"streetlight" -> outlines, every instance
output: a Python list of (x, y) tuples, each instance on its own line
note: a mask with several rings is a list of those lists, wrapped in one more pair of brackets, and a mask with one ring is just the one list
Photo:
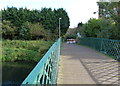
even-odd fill
[(63, 18), (59, 18), (59, 39), (60, 37), (60, 33), (61, 35), (60, 30), (60, 20)]

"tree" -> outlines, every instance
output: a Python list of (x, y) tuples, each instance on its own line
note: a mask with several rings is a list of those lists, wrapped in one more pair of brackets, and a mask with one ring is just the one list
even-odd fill
[(54, 10), (56, 17), (56, 24), (57, 26), (56, 27), (60, 26), (59, 25), (59, 18), (61, 18), (61, 31), (62, 35), (66, 33), (66, 32), (69, 27), (70, 23), (69, 18), (67, 12), (62, 8), (58, 8), (60, 9)]
[(78, 28), (83, 26), (83, 23), (82, 22), (78, 23), (77, 29)]
[(120, 32), (120, 31), (114, 22), (114, 21), (109, 20), (105, 19), (90, 19), (88, 22), (83, 25), (83, 27), (77, 29), (81, 29), (79, 30), (81, 35), (85, 37), (92, 37), (103, 38), (114, 39), (119, 40), (120, 38), (120, 34), (119, 36)]
[(54, 31), (55, 34), (58, 33), (57, 29), (58, 31), (59, 22), (59, 18), (61, 18), (61, 31), (62, 35), (65, 34), (70, 24), (69, 19), (69, 18), (66, 11), (62, 8), (56, 9), (58, 10), (54, 9), (53, 12), (51, 8), (42, 8), (41, 13), (40, 11), (41, 17), (41, 22), (45, 29), (49, 30), (53, 33)]
[(33, 11), (28, 11), (27, 13), (28, 17), (28, 21), (31, 22), (38, 23), (36, 22), (41, 22), (41, 14), (39, 10), (31, 10)]
[(47, 32), (44, 28), (40, 23), (35, 23), (33, 24), (29, 24), (29, 26), (28, 26), (30, 29), (29, 34), (31, 35), (28, 35), (32, 38), (30, 39), (35, 39), (33, 40), (38, 39), (47, 39)]
[(26, 8), (24, 9), (25, 8), (21, 8), (17, 9), (16, 7), (9, 7), (6, 9), (2, 10), (3, 15), (2, 16), (2, 21), (5, 20), (10, 21), (12, 25), (16, 27), (15, 34), (16, 38), (19, 39), (28, 39), (28, 36), (27, 36), (30, 30), (30, 28), (28, 28), (27, 23), (28, 22), (34, 25), (34, 24), (39, 23), (40, 23), (40, 27), (41, 26), (52, 35), (51, 38), (54, 37), (56, 38), (54, 39), (56, 39), (58, 32), (59, 20), (60, 16), (62, 18), (61, 23), (61, 31), (62, 35), (65, 34), (69, 26), (69, 18), (66, 11), (65, 10), (61, 8), (56, 10), (57, 9), (52, 10), (51, 8), (42, 8), (40, 12), (40, 10), (30, 10)]
[(13, 23), (12, 25), (10, 21), (3, 20), (2, 25), (2, 34), (3, 38), (8, 39), (13, 39), (15, 36), (15, 32), (16, 28), (17, 27), (13, 26)]
[(0, 11), (0, 21), (2, 17), (2, 11)]
[[(99, 7), (100, 11), (99, 13), (101, 14), (101, 12), (104, 14), (106, 14), (108, 11), (110, 15), (110, 17), (105, 19), (109, 19), (107, 20), (114, 23), (114, 29), (110, 29), (114, 31), (111, 31), (111, 35), (113, 36), (110, 36), (110, 38), (115, 39), (120, 39), (119, 33), (120, 35), (120, 28), (119, 30), (120, 24), (120, 1), (118, 2), (111, 2), (111, 0), (108, 1), (110, 2), (98, 2)], [(107, 27), (109, 28), (113, 28), (113, 26), (111, 27)], [(104, 8), (104, 12), (103, 10)], [(103, 16), (102, 18), (104, 18)]]
[(42, 8), (41, 13), (40, 11), (41, 17), (41, 22), (45, 29), (53, 31), (55, 28), (56, 30), (55, 24), (56, 18), (55, 20), (55, 15), (51, 8)]

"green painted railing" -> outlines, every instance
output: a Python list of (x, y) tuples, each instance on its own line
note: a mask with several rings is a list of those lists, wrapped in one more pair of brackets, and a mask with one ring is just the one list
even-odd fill
[(97, 38), (81, 38), (79, 43), (83, 45), (85, 45), (93, 48), (106, 54), (115, 58), (116, 59), (120, 61), (120, 40), (113, 40), (109, 39)]
[(26, 84), (30, 85), (34, 85), (33, 84), (37, 86), (37, 85), (42, 84), (55, 84), (57, 83), (58, 69), (58, 65), (60, 54), (60, 48), (61, 42), (61, 38), (59, 38), (51, 47), (48, 51), (38, 63), (35, 67), (23, 82), (21, 85), (21, 86), (24, 85), (28, 85)]

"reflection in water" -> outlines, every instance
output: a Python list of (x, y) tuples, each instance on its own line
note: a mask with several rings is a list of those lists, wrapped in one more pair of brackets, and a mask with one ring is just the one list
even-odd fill
[(2, 83), (3, 85), (8, 84), (21, 84), (22, 82), (28, 75), (32, 70), (36, 64), (37, 63), (31, 62), (3, 62), (2, 65)]

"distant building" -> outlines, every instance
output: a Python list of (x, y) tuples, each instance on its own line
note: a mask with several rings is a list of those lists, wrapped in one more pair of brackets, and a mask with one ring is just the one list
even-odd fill
[(78, 39), (79, 38), (81, 38), (81, 36), (79, 32), (77, 34)]

